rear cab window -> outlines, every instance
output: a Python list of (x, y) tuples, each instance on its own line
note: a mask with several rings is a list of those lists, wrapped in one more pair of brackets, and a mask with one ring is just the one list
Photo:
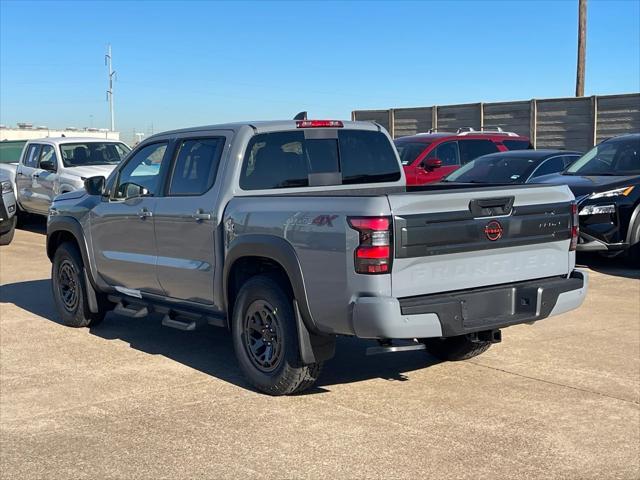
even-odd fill
[(398, 181), (401, 177), (400, 166), (391, 143), (385, 135), (377, 131), (326, 129), (305, 129), (300, 130), (258, 134), (251, 139), (247, 147), (240, 177), (240, 187), (244, 190), (255, 190), (315, 186), (314, 179), (318, 178), (331, 179), (323, 185), (348, 185), (391, 182)]

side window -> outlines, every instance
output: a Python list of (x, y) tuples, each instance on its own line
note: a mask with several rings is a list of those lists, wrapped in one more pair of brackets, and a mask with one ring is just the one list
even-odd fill
[(37, 144), (30, 144), (23, 162), (24, 166), (32, 168), (38, 168), (38, 160), (40, 152), (41, 145)]
[(215, 179), (225, 140), (224, 137), (218, 138), (194, 139), (182, 141), (179, 146), (174, 164), (170, 182), (169, 195), (202, 195), (212, 187)]
[(114, 198), (122, 199), (137, 196), (145, 195), (152, 196), (157, 195), (161, 186), (160, 183), (161, 166), (167, 147), (167, 142), (148, 145), (136, 153), (126, 164), (119, 173), (117, 185), (114, 194)]
[(446, 142), (437, 146), (433, 151), (429, 153), (427, 159), (434, 158), (441, 160), (443, 166), (455, 166), (460, 164), (460, 160), (458, 148), (458, 143), (454, 141), (452, 142)]
[(531, 178), (536, 178), (545, 175), (559, 172), (565, 169), (564, 164), (563, 157), (558, 156), (547, 159), (541, 163), (535, 171)]
[(502, 143), (508, 150), (516, 150), (533, 149), (533, 147), (529, 141), (523, 140), (503, 140)]
[(57, 170), (57, 159), (54, 147), (50, 145), (43, 145), (41, 151), (40, 158), (38, 166), (42, 169), (42, 162), (50, 162), (53, 167), (54, 171)]
[(494, 153), (499, 151), (495, 143), (489, 140), (476, 139), (478, 140), (468, 139), (470, 140), (459, 140), (460, 158), (462, 164), (465, 164), (474, 159), (490, 153)]

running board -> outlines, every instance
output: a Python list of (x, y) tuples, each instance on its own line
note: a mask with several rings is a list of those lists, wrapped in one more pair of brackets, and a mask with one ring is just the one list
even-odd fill
[(411, 351), (425, 350), (426, 346), (423, 344), (415, 344), (411, 345), (382, 345), (371, 347), (366, 348), (366, 355), (370, 356), (371, 355)]
[(188, 331), (192, 331), (196, 329), (197, 324), (196, 320), (188, 319), (185, 318), (184, 320), (177, 318), (173, 318), (167, 313), (162, 319), (162, 325), (167, 327), (174, 328), (179, 330)]
[(133, 304), (122, 300), (116, 304), (113, 310), (114, 313), (132, 318), (141, 318), (146, 316), (150, 313), (146, 306)]

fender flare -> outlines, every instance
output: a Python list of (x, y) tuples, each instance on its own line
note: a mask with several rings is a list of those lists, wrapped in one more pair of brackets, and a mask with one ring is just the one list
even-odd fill
[(300, 353), (303, 363), (308, 364), (319, 362), (332, 358), (335, 352), (335, 336), (324, 334), (318, 330), (310, 311), (302, 270), (298, 257), (293, 246), (283, 238), (271, 235), (255, 234), (247, 234), (235, 238), (230, 244), (225, 257), (223, 273), (223, 279), (224, 309), (228, 310), (228, 301), (229, 275), (235, 262), (244, 257), (262, 257), (267, 258), (277, 263), (282, 267), (289, 279), (294, 295), (294, 310), (300, 348)]
[(292, 245), (283, 238), (271, 235), (257, 234), (247, 234), (235, 238), (230, 244), (225, 255), (223, 275), (224, 309), (228, 309), (228, 301), (229, 275), (235, 262), (244, 257), (262, 257), (267, 258), (279, 264), (284, 270), (288, 277), (303, 320), (308, 329), (313, 332), (317, 332), (309, 307), (302, 271), (298, 257)]

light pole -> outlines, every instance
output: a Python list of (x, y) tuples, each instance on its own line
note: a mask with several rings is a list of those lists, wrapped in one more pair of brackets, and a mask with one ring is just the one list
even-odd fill
[(586, 42), (586, 32), (587, 10), (587, 0), (579, 0), (578, 31), (578, 50), (577, 63), (576, 86), (576, 97), (580, 97), (584, 96), (585, 70)]

